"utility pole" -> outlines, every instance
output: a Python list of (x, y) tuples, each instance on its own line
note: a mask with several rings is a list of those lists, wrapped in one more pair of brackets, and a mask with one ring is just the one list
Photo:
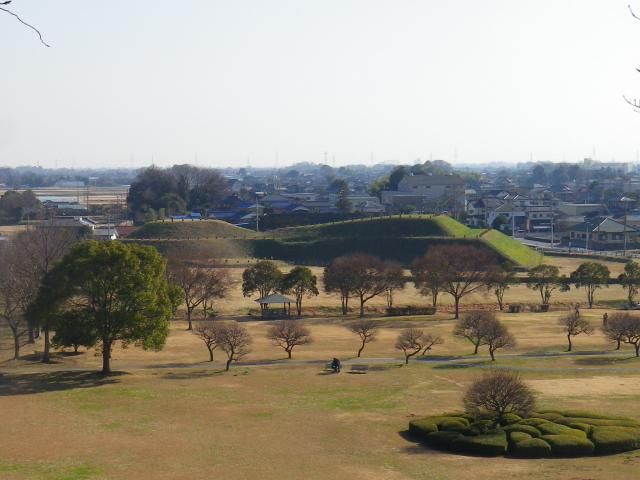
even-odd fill
[(551, 247), (555, 246), (554, 245), (554, 210), (553, 199), (551, 202)]

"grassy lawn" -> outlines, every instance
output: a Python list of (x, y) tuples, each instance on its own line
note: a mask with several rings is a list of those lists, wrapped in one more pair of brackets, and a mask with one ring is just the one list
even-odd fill
[[(149, 479), (207, 478), (248, 479), (453, 479), (476, 478), (480, 459), (437, 452), (410, 441), (403, 434), (411, 418), (462, 409), (461, 397), (466, 385), (489, 368), (516, 368), (538, 393), (541, 408), (577, 409), (640, 418), (636, 408), (640, 397), (640, 363), (628, 348), (616, 354), (599, 333), (575, 339), (576, 353), (601, 352), (596, 355), (564, 355), (564, 338), (556, 322), (562, 311), (539, 314), (500, 315), (520, 342), (515, 349), (498, 353), (498, 361), (490, 362), (484, 349), (474, 357), (469, 344), (450, 335), (454, 323), (450, 315), (397, 319), (378, 318), (381, 329), (379, 340), (367, 346), (364, 357), (381, 359), (386, 368), (359, 375), (350, 374), (348, 365), (339, 376), (323, 372), (323, 362), (336, 355), (345, 360), (354, 357), (357, 341), (345, 328), (342, 318), (306, 319), (316, 342), (294, 350), (294, 361), (270, 366), (235, 365), (228, 373), (221, 372), (222, 354), (216, 351), (214, 364), (206, 362), (206, 350), (181, 322), (174, 323), (165, 351), (154, 353), (132, 348), (114, 350), (113, 368), (127, 372), (105, 379), (93, 374), (100, 360), (92, 352), (55, 358), (58, 363), (47, 367), (29, 360), (2, 363), (0, 381), (0, 417), (3, 445), (0, 455), (0, 478), (11, 480), (82, 480), (130, 478)], [(621, 478), (640, 465), (640, 452), (607, 457), (572, 459), (523, 460), (482, 458), (482, 473), (494, 479), (533, 478), (607, 479)], [(421, 327), (444, 337), (446, 343), (433, 350), (433, 361), (415, 361), (405, 367), (392, 346), (400, 328), (411, 325)], [(255, 341), (247, 362), (284, 359), (283, 352), (265, 340), (266, 322), (245, 322)], [(602, 310), (583, 313), (595, 323), (600, 321)]]

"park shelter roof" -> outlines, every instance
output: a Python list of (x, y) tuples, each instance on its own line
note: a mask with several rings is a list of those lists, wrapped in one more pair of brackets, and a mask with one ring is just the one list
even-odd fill
[(266, 296), (254, 301), (261, 304), (276, 304), (295, 303), (295, 300), (289, 298), (283, 295), (277, 294)]

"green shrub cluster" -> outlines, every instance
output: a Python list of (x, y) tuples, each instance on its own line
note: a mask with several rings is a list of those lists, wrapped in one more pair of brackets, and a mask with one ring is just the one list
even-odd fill
[(533, 417), (522, 419), (514, 415), (503, 419), (503, 425), (496, 425), (493, 420), (485, 418), (475, 420), (467, 416), (454, 413), (436, 417), (417, 419), (410, 422), (409, 429), (413, 435), (434, 448), (465, 454), (484, 456), (499, 456), (507, 453), (511, 456), (520, 458), (567, 457), (589, 456), (594, 454), (605, 455), (640, 449), (640, 424), (633, 420), (620, 417), (607, 417), (586, 412), (563, 412), (536, 412)]

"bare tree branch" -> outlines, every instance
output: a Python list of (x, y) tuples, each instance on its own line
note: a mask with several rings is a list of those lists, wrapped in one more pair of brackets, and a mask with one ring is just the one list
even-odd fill
[(640, 100), (636, 99), (631, 100), (629, 99), (624, 95), (623, 96), (624, 101), (634, 108), (636, 112), (636, 113), (640, 113)]
[[(26, 22), (18, 15), (12, 11), (6, 8), (0, 6), (0, 10), (5, 12), (14, 17), (21, 23), (36, 32), (38, 36), (41, 43), (47, 47), (51, 46), (45, 42), (41, 33), (37, 28), (30, 24)], [(11, 3), (11, 0), (7, 0), (0, 3), (0, 5), (7, 5)]]
[(640, 16), (636, 15), (633, 10), (630, 4), (628, 4), (628, 8), (632, 16), (637, 19), (640, 20)]

